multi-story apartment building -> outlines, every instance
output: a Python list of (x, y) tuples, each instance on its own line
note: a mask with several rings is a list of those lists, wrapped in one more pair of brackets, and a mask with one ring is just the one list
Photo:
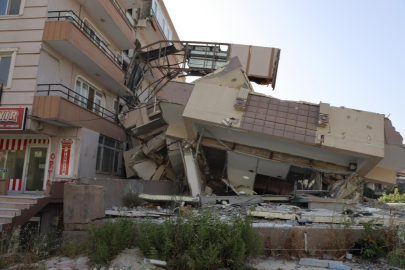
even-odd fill
[(179, 39), (162, 0), (6, 0), (0, 2), (0, 83), (3, 83), (0, 99), (0, 178), (9, 180), (8, 193), (13, 195), (25, 193), (32, 194), (43, 194), (51, 183), (86, 177), (104, 177), (119, 178), (123, 175), (122, 154), (126, 147), (127, 137), (125, 131), (119, 124), (117, 117), (118, 113), (132, 93), (124, 83), (133, 50), (162, 39)]

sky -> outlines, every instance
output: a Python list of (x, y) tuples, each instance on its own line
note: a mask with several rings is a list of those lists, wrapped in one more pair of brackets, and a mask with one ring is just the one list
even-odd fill
[(397, 130), (405, 137), (405, 44), (405, 1), (381, 0), (332, 1), (314, 0), (304, 1), (272, 0), (164, 0), (166, 6), (180, 39), (186, 41), (202, 41), (231, 43), (281, 48), (281, 55), (275, 91), (270, 87), (253, 84), (255, 91), (286, 100), (299, 100), (317, 103), (321, 101), (335, 106), (339, 106), (384, 114), (390, 118)]

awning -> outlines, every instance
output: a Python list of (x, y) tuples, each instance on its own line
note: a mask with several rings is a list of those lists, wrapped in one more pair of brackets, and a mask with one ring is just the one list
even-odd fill
[(26, 150), (27, 144), (49, 144), (50, 140), (48, 139), (0, 139), (0, 150)]

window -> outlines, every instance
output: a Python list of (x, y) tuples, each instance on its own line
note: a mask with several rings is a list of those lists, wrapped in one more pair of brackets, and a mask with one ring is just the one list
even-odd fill
[(154, 14), (157, 21), (162, 31), (164, 36), (165, 36), (166, 40), (171, 40), (172, 38), (172, 34), (171, 30), (169, 26), (168, 20), (165, 18), (164, 14), (159, 6), (156, 0), (153, 1), (152, 10), (152, 14)]
[(3, 150), (1, 151), (0, 152), (0, 177), (3, 179), (22, 179), (25, 155), (26, 150)]
[(77, 79), (76, 83), (75, 88), (74, 102), (79, 105), (88, 109), (102, 116), (104, 108), (102, 106), (102, 94), (92, 86), (80, 79)]
[[(11, 88), (11, 84), (13, 73), (16, 54), (16, 53), (18, 49), (16, 48), (0, 48), (0, 83), (3, 83), (3, 88)], [(2, 0), (0, 0), (1, 3)]]
[(108, 174), (121, 175), (122, 169), (122, 159), (123, 147), (122, 142), (114, 140), (110, 138), (100, 135), (99, 140), (99, 144), (98, 148), (97, 157), (96, 172)]
[(0, 15), (19, 15), (20, 13), (21, 4), (22, 0), (0, 0)]

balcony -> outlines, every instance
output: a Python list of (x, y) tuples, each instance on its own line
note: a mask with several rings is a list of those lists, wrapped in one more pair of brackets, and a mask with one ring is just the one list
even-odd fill
[(83, 21), (76, 16), (72, 11), (51, 11), (49, 13), (53, 15), (47, 18), (57, 21), (46, 21), (43, 35), (43, 41), (68, 59), (75, 63), (89, 74), (94, 79), (98, 81), (120, 96), (133, 95), (130, 91), (124, 84), (126, 72), (122, 62), (117, 57), (103, 42), (97, 35), (86, 26)]
[(140, 8), (142, 7), (142, 0), (121, 0), (121, 1), (125, 7), (125, 9), (129, 9)]
[(100, 133), (106, 136), (120, 140), (126, 137), (123, 130), (118, 124), (117, 114), (99, 105), (61, 84), (39, 84), (38, 89), (34, 97), (34, 102), (31, 117), (38, 121), (62, 127), (84, 127)]
[(134, 25), (130, 18), (126, 17), (126, 13), (120, 6), (116, 0), (77, 0), (84, 8), (87, 13), (96, 21), (102, 29), (117, 45), (121, 50), (134, 49), (135, 34), (133, 29)]

